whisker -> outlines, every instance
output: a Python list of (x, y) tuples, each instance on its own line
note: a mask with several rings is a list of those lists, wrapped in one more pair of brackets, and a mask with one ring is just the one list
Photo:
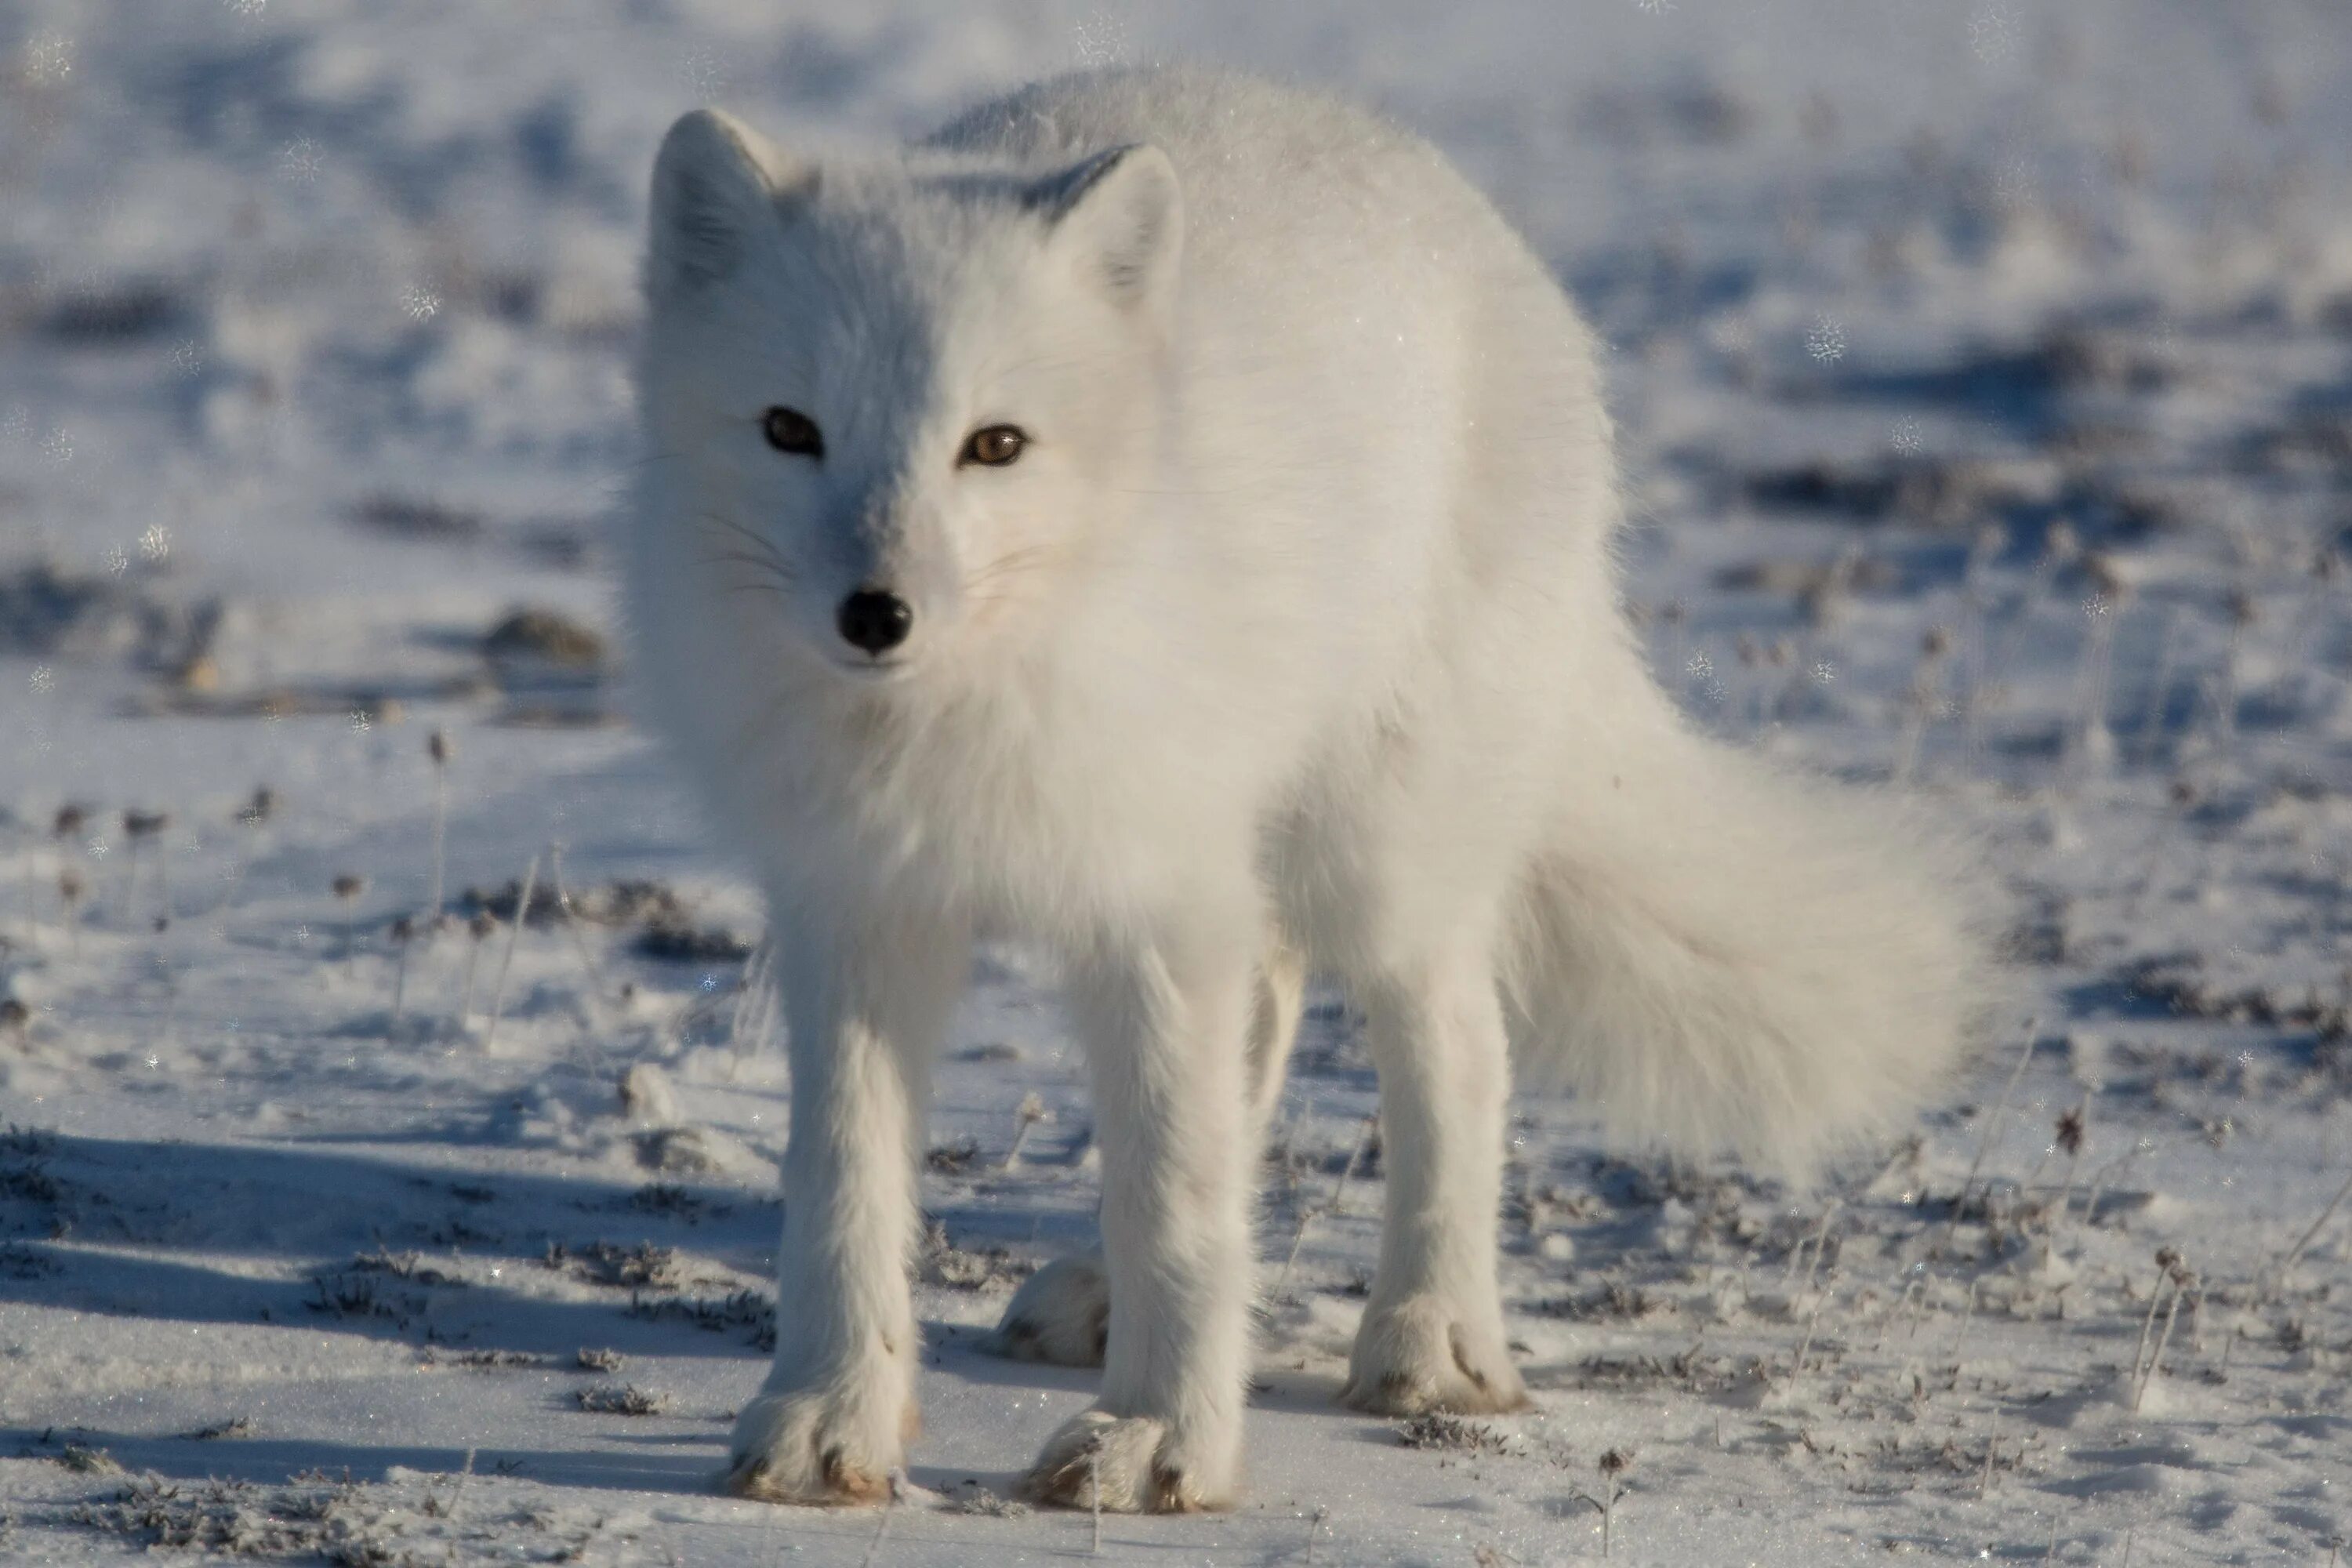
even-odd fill
[(690, 519), (695, 522), (724, 529), (753, 546), (756, 552), (785, 580), (794, 580), (799, 574), (785, 559), (775, 543), (754, 531), (719, 514), (709, 512), (696, 512)]

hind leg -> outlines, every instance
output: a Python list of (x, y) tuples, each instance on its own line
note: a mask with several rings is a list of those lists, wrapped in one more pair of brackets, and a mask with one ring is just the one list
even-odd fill
[[(1107, 1343), (1109, 1317), (1109, 1286), (1100, 1248), (1051, 1262), (1024, 1283), (981, 1348), (1010, 1359), (1079, 1367), (1101, 1366)], [(1297, 1026), (1305, 984), (1304, 962), (1297, 951), (1276, 933), (1260, 960), (1253, 994), (1246, 1056), (1251, 1141), (1259, 1145), (1279, 1097)]]
[(1356, 1408), (1385, 1414), (1507, 1412), (1528, 1405), (1523, 1384), (1508, 1359), (1496, 1274), (1497, 1234), (1508, 1074), (1504, 1021), (1489, 959), (1483, 951), (1456, 950), (1360, 987), (1380, 1082), (1387, 1192), (1381, 1254), (1370, 1300), (1354, 1346), (1343, 1400)]

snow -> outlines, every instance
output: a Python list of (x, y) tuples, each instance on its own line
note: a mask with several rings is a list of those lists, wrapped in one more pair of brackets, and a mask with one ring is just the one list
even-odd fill
[[(617, 706), (610, 658), (482, 644), (517, 605), (605, 626), (597, 526), (632, 461), (625, 368), (645, 170), (669, 118), (711, 98), (812, 147), (913, 131), (994, 89), (1081, 60), (1203, 57), (1336, 85), (1429, 132), (1522, 224), (1602, 331), (1638, 522), (1625, 562), (1662, 676), (1721, 731), (1864, 777), (1901, 772), (1974, 827), (2018, 908), (2000, 1037), (1905, 1145), (1860, 1152), (1811, 1193), (1600, 1145), (1577, 1104), (1523, 1100), (1504, 1226), (1511, 1320), (1536, 1414), (1408, 1435), (1332, 1403), (1375, 1243), (1380, 1166), (1357, 1156), (1372, 1078), (1340, 998), (1318, 994), (1277, 1131), (1262, 1237), (1271, 1277), (1245, 1505), (1229, 1517), (1103, 1521), (1104, 1560), (1537, 1564), (1598, 1556), (1605, 1452), (1629, 1453), (1609, 1542), (1625, 1563), (1817, 1564), (1908, 1556), (2089, 1563), (2322, 1563), (2352, 1525), (2352, 1205), (2328, 1212), (2352, 1165), (2352, 25), (2321, 0), (2232, 8), (2164, 0), (1603, 0), (1603, 4), (997, 5), (247, 0), (133, 7), (30, 0), (0, 16), (0, 1559), (74, 1564), (134, 1558), (156, 1541), (309, 1560), (961, 1563), (1089, 1555), (1093, 1521), (992, 1504), (1092, 1379), (982, 1355), (978, 1342), (1030, 1268), (1089, 1244), (1095, 1183), (1079, 1058), (1029, 956), (992, 952), (958, 1020), (932, 1117), (923, 1436), (887, 1513), (782, 1510), (715, 1494), (729, 1415), (759, 1382), (787, 1086), (765, 1013), (740, 994), (758, 903)], [(577, 915), (390, 938), (431, 885), (436, 728), (447, 734), (450, 894), (562, 874)], [(170, 814), (133, 845), (124, 811)]]

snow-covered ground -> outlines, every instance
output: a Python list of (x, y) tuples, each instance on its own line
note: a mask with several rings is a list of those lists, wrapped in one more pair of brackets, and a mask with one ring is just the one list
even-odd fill
[[(0, 4), (0, 1561), (83, 1564), (173, 1544), (331, 1562), (1009, 1563), (1096, 1552), (1095, 1522), (994, 1502), (1090, 1379), (983, 1357), (974, 1343), (1027, 1268), (1087, 1241), (1095, 1188), (1078, 1056), (1024, 955), (992, 953), (958, 1024), (931, 1127), (924, 1437), (887, 1513), (783, 1510), (715, 1495), (729, 1415), (761, 1377), (786, 1080), (743, 983), (758, 907), (614, 702), (596, 531), (631, 462), (624, 374), (645, 170), (670, 117), (714, 100), (804, 142), (897, 134), (1030, 75), (1105, 58), (1211, 58), (1339, 86), (1428, 131), (1522, 222), (1604, 332), (1639, 519), (1626, 567), (1662, 671), (1707, 724), (1860, 776), (1903, 775), (1975, 825), (2017, 900), (2011, 997), (1993, 1048), (1915, 1132), (1805, 1193), (1599, 1145), (1575, 1103), (1524, 1101), (1505, 1226), (1512, 1318), (1537, 1414), (1405, 1432), (1333, 1405), (1377, 1225), (1372, 1077), (1340, 998), (1318, 997), (1268, 1163), (1266, 1321), (1246, 1505), (1228, 1517), (1103, 1521), (1105, 1560), (1547, 1564), (1610, 1550), (1627, 1563), (1819, 1564), (1908, 1555), (2081, 1563), (2326, 1563), (2352, 1518), (2352, 21), (2337, 0), (1651, 0), (1160, 4), (350, 0)], [(445, 732), (448, 899), (509, 918), (394, 940), (434, 878), (436, 732)]]

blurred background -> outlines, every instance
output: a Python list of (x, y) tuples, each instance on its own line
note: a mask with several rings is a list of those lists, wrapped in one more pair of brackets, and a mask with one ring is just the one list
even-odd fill
[[(2158, 739), (2234, 661), (2235, 693), (2331, 710), (2340, 671), (2272, 668), (2335, 634), (2334, 612), (2265, 616), (2273, 566), (2302, 579), (2346, 528), (2347, 336), (2352, 333), (2352, 24), (2327, 0), (2231, 7), (2158, 1), (1598, 0), (1584, 5), (754, 5), (691, 0), (491, 6), (362, 0), (204, 0), (136, 6), (16, 0), (0, 11), (0, 719), (25, 739), (5, 763), (18, 794), (123, 793), (128, 762), (77, 714), (330, 716), (444, 700), (457, 716), (592, 719), (593, 698), (523, 694), (484, 641), (522, 603), (600, 626), (597, 527), (631, 461), (626, 371), (646, 170), (662, 129), (687, 106), (730, 104), (783, 139), (818, 146), (895, 139), (1013, 81), (1078, 64), (1204, 58), (1322, 84), (1378, 104), (1433, 136), (1522, 225), (1606, 338), (1636, 516), (1629, 588), (1657, 630), (1662, 671), (1707, 717), (1752, 728), (1907, 700), (1919, 637), (1943, 625), (1958, 670), (1971, 616), (2012, 621), (1973, 677), (2003, 685), (2083, 646), (2081, 568), (2116, 606), (2110, 720)], [(243, 763), (282, 744), (325, 769), (368, 753), (232, 725), (144, 726), (141, 743)], [(1915, 739), (1889, 709), (1865, 735), (1821, 738), (1883, 768), (1932, 766), (1952, 738), (1934, 710)], [(1971, 700), (1976, 766), (1998, 703), (1943, 680), (1930, 701)], [(2004, 721), (2033, 728), (2034, 693), (2005, 692)], [(2161, 604), (2189, 571), (2215, 603)]]

